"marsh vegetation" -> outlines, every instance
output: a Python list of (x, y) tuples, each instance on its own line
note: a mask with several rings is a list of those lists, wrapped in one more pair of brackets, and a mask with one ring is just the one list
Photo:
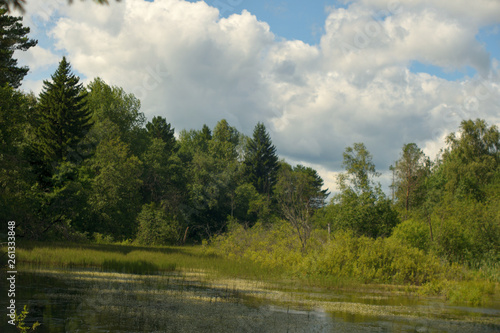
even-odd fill
[(247, 259), (225, 258), (214, 253), (212, 247), (152, 247), (112, 244), (31, 243), (19, 249), (20, 262), (19, 275), (20, 294), (17, 301), (29, 304), (30, 313), (26, 323), (38, 321), (42, 324), (37, 332), (93, 331), (122, 332), (191, 332), (195, 331), (214, 332), (331, 332), (335, 331), (366, 332), (375, 329), (412, 332), (417, 331), (454, 331), (487, 332), (500, 329), (500, 303), (494, 295), (482, 295), (482, 305), (478, 306), (463, 300), (452, 300), (429, 295), (425, 288), (412, 285), (369, 283), (348, 279), (327, 279), (318, 275), (303, 276), (283, 266), (263, 265)]

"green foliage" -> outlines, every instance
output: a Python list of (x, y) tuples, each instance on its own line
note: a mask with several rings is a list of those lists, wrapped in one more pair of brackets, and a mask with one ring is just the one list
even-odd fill
[(240, 223), (248, 227), (252, 226), (257, 222), (266, 225), (273, 222), (271, 203), (267, 195), (259, 194), (253, 185), (249, 183), (243, 183), (235, 189), (232, 202), (231, 217)]
[(493, 180), (499, 167), (500, 159), (500, 133), (496, 126), (489, 127), (484, 120), (477, 119), (476, 121), (470, 120), (462, 121), (459, 135), (452, 133), (447, 138), (448, 149), (444, 151), (442, 168), (447, 181), (446, 188), (450, 193), (460, 198), (471, 196), (475, 199), (481, 201), (485, 199), (484, 187)]
[(349, 146), (344, 154), (344, 164), (347, 172), (338, 176), (338, 185), (341, 192), (334, 196), (332, 200), (331, 206), (327, 211), (327, 220), (332, 222), (333, 230), (352, 230), (358, 235), (364, 235), (370, 237), (386, 237), (390, 235), (394, 227), (399, 221), (396, 211), (393, 209), (390, 201), (381, 190), (380, 184), (376, 184), (371, 177), (379, 175), (375, 170), (371, 155), (363, 144), (357, 143), (351, 148)]
[(186, 175), (190, 209), (188, 211), (191, 229), (199, 236), (210, 237), (226, 230), (227, 216), (234, 218), (236, 199), (235, 189), (241, 184), (241, 164), (239, 160), (241, 135), (234, 127), (229, 126), (226, 120), (221, 120), (216, 125), (212, 135), (210, 130), (205, 125), (201, 131), (181, 132), (179, 156), (187, 165)]
[(428, 251), (431, 245), (429, 230), (429, 226), (423, 222), (415, 219), (409, 219), (404, 221), (395, 227), (391, 237), (397, 239), (402, 243), (412, 247), (417, 248), (424, 251)]
[(442, 280), (437, 280), (431, 281), (422, 286), (422, 287), (418, 292), (423, 295), (443, 295), (452, 304), (468, 304), (474, 306), (478, 306), (486, 304), (488, 302), (488, 298), (495, 293), (495, 283), (485, 280), (476, 280), (474, 279), (466, 281), (457, 281), (444, 279)]
[(30, 96), (26, 96), (7, 86), (0, 87), (0, 219), (6, 221), (15, 219), (23, 224), (27, 219), (27, 212), (33, 212), (33, 208), (29, 192), (34, 182), (34, 177), (24, 155), (24, 151), (26, 145), (24, 141), (26, 129), (29, 128), (28, 119), (32, 112)]
[(114, 238), (110, 235), (104, 235), (100, 233), (95, 232), (92, 236), (93, 240), (96, 244), (110, 244), (114, 242)]
[[(223, 119), (212, 130), (205, 124), (201, 130), (181, 131), (177, 141), (173, 127), (164, 118), (157, 116), (147, 123), (136, 97), (97, 78), (88, 85), (88, 94), (71, 71), (69, 63), (63, 58), (51, 82), (46, 81), (39, 102), (34, 96), (24, 95), (5, 85), (0, 90), (0, 218), (17, 221), (19, 234), (31, 239), (86, 239), (92, 234), (96, 243), (137, 241), (143, 244), (168, 244), (187, 238), (194, 243), (208, 237), (227, 253), (233, 251), (234, 258), (268, 267), (287, 267), (298, 274), (330, 278), (334, 272), (346, 277), (358, 277), (363, 281), (421, 284), (432, 278), (435, 255), (448, 262), (465, 264), (491, 280), (498, 276), (500, 225), (500, 204), (499, 131), (481, 120), (462, 122), (459, 134), (448, 136), (448, 147), (433, 165), (415, 144), (405, 144), (394, 169), (395, 202), (389, 200), (375, 179), (379, 174), (365, 145), (359, 142), (345, 149), (343, 165), (346, 171), (338, 177), (339, 192), (325, 208), (327, 190), (323, 190), (323, 180), (313, 168), (279, 162), (265, 125), (258, 123), (250, 140)], [(342, 271), (328, 270), (329, 264), (320, 258), (330, 255), (341, 264)], [(326, 237), (326, 226), (336, 234), (338, 245)], [(347, 252), (343, 254), (335, 252), (337, 247)], [(394, 256), (398, 251), (404, 254), (400, 259)], [(279, 264), (280, 258), (287, 258), (288, 262)]]
[(72, 74), (69, 62), (63, 57), (56, 72), (52, 76), (52, 82), (45, 80), (43, 88), (39, 98), (38, 109), (40, 120), (37, 137), (38, 141), (37, 150), (41, 153), (42, 159), (47, 163), (53, 165), (65, 161), (78, 161), (83, 158), (79, 156), (77, 146), (93, 124), (90, 122), (91, 112), (88, 108), (86, 99), (87, 94), (81, 83), (79, 83), (79, 78)]
[(373, 182), (372, 178), (381, 175), (375, 170), (375, 166), (372, 161), (372, 156), (368, 151), (363, 143), (354, 143), (353, 147), (347, 147), (343, 155), (343, 161), (342, 165), (346, 170), (347, 173), (341, 176), (338, 181), (340, 190), (343, 191), (350, 189), (358, 194), (373, 191)]
[(4, 8), (0, 5), (0, 88), (8, 85), (13, 88), (17, 88), (21, 85), (21, 81), (28, 72), (29, 68), (27, 67), (17, 67), (17, 59), (13, 59), (14, 51), (25, 51), (37, 44), (37, 40), (29, 39), (26, 35), (30, 32), (30, 28), (22, 26), (22, 17), (15, 17), (7, 15), (8, 9)]
[(438, 258), (419, 249), (406, 245), (394, 238), (384, 239), (380, 238), (375, 240), (367, 237), (357, 237), (350, 231), (340, 231), (335, 233), (329, 242), (319, 233), (314, 233), (305, 250), (298, 244), (298, 236), (288, 223), (275, 224), (272, 228), (266, 228), (259, 224), (249, 229), (236, 225), (227, 233), (216, 238), (212, 242), (212, 252), (232, 260), (250, 260), (266, 267), (283, 269), (289, 273), (304, 277), (318, 279), (332, 277), (353, 279), (363, 283), (388, 283), (421, 285), (429, 281), (441, 278), (446, 270)]
[(127, 245), (105, 244), (60, 243), (54, 242), (47, 243), (31, 242), (18, 250), (19, 258), (20, 262), (51, 267), (76, 268), (74, 267), (91, 268), (121, 272), (123, 271), (142, 275), (141, 268), (150, 273), (161, 271), (171, 271), (182, 265), (182, 260), (187, 258), (171, 258), (172, 250), (168, 248), (159, 248), (153, 247), (147, 248), (136, 246)]
[(93, 143), (97, 144), (106, 135), (107, 127), (110, 122), (117, 126), (119, 135), (122, 141), (128, 144), (134, 155), (138, 156), (144, 151), (147, 144), (147, 133), (143, 126), (146, 119), (144, 114), (140, 110), (140, 101), (132, 94), (127, 94), (122, 88), (108, 85), (101, 78), (96, 78), (86, 87), (89, 91), (87, 99), (89, 108), (93, 113), (92, 120), (96, 124), (91, 134), (93, 138)]
[(395, 179), (392, 186), (395, 187), (395, 192), (396, 206), (400, 209), (404, 211), (404, 216), (407, 217), (409, 212), (423, 204), (426, 192), (424, 187), (426, 178), (430, 172), (430, 161), (416, 144), (410, 143), (403, 146), (401, 157), (395, 164), (393, 168)]
[(436, 247), (438, 253), (450, 261), (465, 263), (475, 263), (485, 260), (487, 253), (490, 258), (493, 254), (493, 261), (500, 259), (500, 214), (499, 201), (492, 198), (491, 201), (486, 203), (478, 202), (474, 199), (445, 201), (434, 210), (433, 223), (435, 229)]
[(312, 217), (316, 210), (324, 206), (327, 195), (327, 190), (323, 190), (323, 181), (314, 169), (299, 165), (293, 168), (287, 164), (282, 163), (280, 169), (279, 177), (275, 189), (275, 195), (282, 215), (294, 228), (300, 240), (302, 246), (304, 249), (312, 231)]
[(143, 164), (143, 185), (142, 190), (145, 202), (156, 202), (156, 203), (168, 201), (173, 210), (183, 202), (185, 195), (185, 184), (186, 186), (185, 172), (182, 162), (177, 155), (173, 153), (166, 142), (159, 138), (153, 138), (147, 149), (141, 157)]
[(27, 305), (24, 305), (23, 309), (20, 314), (15, 313), (15, 321), (17, 330), (22, 333), (26, 333), (35, 331), (37, 327), (41, 325), (38, 321), (34, 323), (31, 327), (27, 326), (26, 326), (25, 322), (26, 318), (29, 313), (29, 311), (27, 307)]
[(142, 184), (141, 176), (142, 170), (142, 163), (136, 156), (132, 155), (127, 145), (121, 141), (119, 137), (113, 134), (113, 126), (110, 126), (109, 137), (100, 142), (97, 147), (95, 155), (89, 162), (89, 167), (93, 175), (90, 181), (91, 192), (89, 196), (89, 202), (93, 222), (87, 231), (92, 232), (98, 232), (112, 235), (116, 238), (128, 238), (135, 235), (136, 229), (135, 219), (141, 206), (140, 188)]
[(209, 144), (209, 149), (213, 157), (225, 163), (229, 163), (234, 161), (238, 158), (238, 154), (237, 147), (239, 143), (240, 137), (239, 133), (237, 129), (229, 125), (225, 119), (223, 119), (216, 124), (213, 132), (213, 136)]
[(404, 245), (396, 239), (386, 239), (380, 238), (375, 240), (364, 236), (356, 237), (349, 231), (340, 231), (335, 233), (332, 241), (325, 246), (322, 251), (314, 255), (310, 255), (304, 263), (303, 268), (305, 274), (314, 275), (336, 276), (353, 278), (365, 283), (388, 283), (421, 284), (439, 277), (443, 270), (438, 259), (418, 249)]
[(245, 168), (245, 173), (247, 178), (254, 186), (258, 193), (270, 196), (277, 181), (277, 177), (279, 166), (278, 159), (275, 146), (272, 143), (269, 135), (263, 123), (259, 123), (254, 127), (253, 137), (247, 141), (245, 152), (245, 158), (244, 162)]
[(231, 260), (248, 261), (254, 262), (269, 268), (277, 268), (291, 270), (299, 264), (302, 259), (302, 249), (297, 234), (289, 224), (281, 222), (276, 224), (271, 227), (266, 227), (258, 223), (250, 229), (246, 229), (240, 225), (234, 225), (230, 232), (218, 236), (212, 240), (212, 251), (216, 254), (227, 258)]
[(163, 207), (153, 204), (143, 206), (141, 211), (137, 217), (138, 231), (136, 239), (139, 244), (148, 245), (165, 245), (172, 244), (179, 241), (180, 235), (180, 223), (176, 217), (168, 214)]
[(151, 138), (161, 139), (166, 144), (165, 149), (168, 152), (173, 152), (176, 148), (176, 141), (174, 135), (174, 130), (171, 126), (171, 124), (167, 123), (165, 118), (157, 116), (154, 116), (152, 121), (147, 123), (146, 127)]

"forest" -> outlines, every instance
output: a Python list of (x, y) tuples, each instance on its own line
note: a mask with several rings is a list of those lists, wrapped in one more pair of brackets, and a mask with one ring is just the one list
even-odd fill
[(500, 133), (497, 127), (479, 119), (464, 120), (454, 133), (450, 133), (439, 156), (430, 158), (414, 143), (406, 143), (391, 168), (393, 179), (390, 196), (382, 190), (372, 156), (363, 143), (354, 143), (343, 152), (343, 171), (337, 179), (338, 192), (330, 194), (316, 170), (302, 165), (291, 165), (279, 157), (264, 123), (257, 123), (251, 136), (246, 136), (222, 118), (213, 128), (175, 130), (166, 118), (156, 116), (148, 120), (141, 111), (141, 102), (133, 95), (96, 77), (86, 87), (73, 72), (69, 60), (63, 57), (53, 75), (45, 80), (40, 94), (26, 93), (18, 89), (29, 68), (18, 66), (13, 52), (27, 50), (37, 43), (27, 37), (29, 29), (21, 25), (20, 20), (0, 9), (1, 54), (0, 62), (0, 219), (5, 222), (15, 220), (17, 237), (28, 240), (136, 244), (151, 246), (193, 244), (203, 244), (207, 252), (239, 260), (248, 260), (270, 267), (282, 267), (291, 273), (303, 276), (341, 276), (366, 282), (426, 284), (437, 279), (455, 279), (469, 268), (484, 278), (498, 282), (500, 275)]

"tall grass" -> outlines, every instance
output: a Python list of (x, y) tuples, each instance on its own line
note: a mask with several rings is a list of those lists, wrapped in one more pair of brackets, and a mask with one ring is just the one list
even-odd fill
[(131, 245), (55, 243), (32, 242), (32, 243), (20, 244), (17, 249), (17, 258), (21, 264), (33, 266), (71, 268), (91, 268), (104, 271), (139, 274), (155, 274), (176, 271), (201, 271), (216, 276), (236, 277), (253, 279), (265, 277), (269, 279), (281, 277), (281, 270), (265, 268), (255, 262), (230, 260), (211, 253), (207, 253), (199, 246), (170, 247), (166, 246), (148, 247)]

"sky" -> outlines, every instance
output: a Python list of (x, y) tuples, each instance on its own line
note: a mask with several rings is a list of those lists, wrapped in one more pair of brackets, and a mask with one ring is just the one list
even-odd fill
[(204, 123), (212, 128), (223, 118), (246, 135), (250, 135), (258, 121), (265, 124), (281, 158), (292, 164), (303, 164), (316, 169), (332, 192), (336, 191), (336, 177), (342, 170), (342, 152), (356, 142), (363, 142), (372, 155), (383, 187), (387, 192), (391, 177), (388, 169), (398, 158), (404, 144), (414, 142), (432, 159), (436, 158), (447, 134), (457, 131), (462, 120), (480, 118), (500, 127), (500, 1), (496, 0), (320, 0), (316, 1), (246, 0), (210, 0), (204, 1), (164, 0), (124, 0), (101, 6), (90, 1), (75, 1), (70, 5), (64, 0), (27, 0), (24, 24), (31, 28), (31, 37), (40, 41), (36, 47), (16, 55), (20, 63), (31, 67), (21, 89), (39, 94), (44, 79), (49, 79), (64, 54), (85, 84), (100, 76), (108, 84), (121, 87), (141, 100), (142, 110), (149, 119), (157, 115), (165, 117), (178, 132), (183, 129), (201, 129)]

